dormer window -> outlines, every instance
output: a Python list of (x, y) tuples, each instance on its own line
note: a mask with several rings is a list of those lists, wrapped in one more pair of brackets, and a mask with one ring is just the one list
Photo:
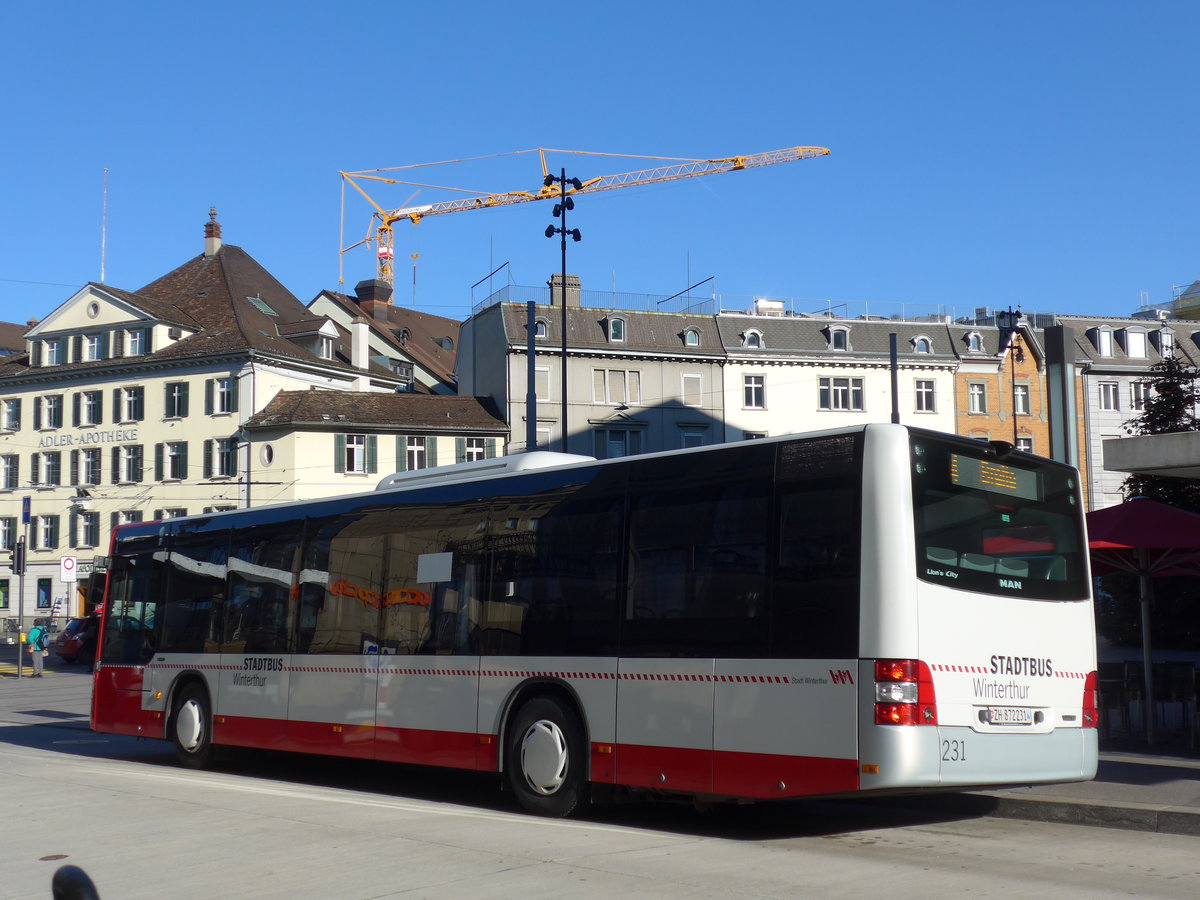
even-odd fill
[(132, 329), (127, 334), (127, 356), (136, 356), (143, 355), (146, 351), (145, 331), (142, 329)]
[(1127, 328), (1122, 330), (1126, 355), (1131, 358), (1147, 358), (1147, 347), (1146, 332), (1139, 329), (1131, 329)]
[(763, 346), (763, 338), (761, 333), (756, 330), (749, 330), (742, 335), (743, 341), (743, 347), (751, 349), (761, 349)]
[(62, 343), (58, 340), (52, 340), (44, 342), (42, 365), (49, 366), (54, 366), (62, 363)]
[(411, 337), (411, 332), (406, 328), (402, 328), (398, 334), (398, 338), (402, 346), (406, 346)]
[(1166, 329), (1162, 329), (1152, 334), (1152, 339), (1161, 357), (1165, 359), (1171, 357), (1174, 351), (1174, 333)]
[(851, 347), (849, 339), (849, 328), (845, 326), (831, 326), (825, 330), (828, 342), (828, 349), (835, 351), (842, 352), (848, 351)]
[(547, 322), (540, 319), (534, 322), (534, 335), (535, 339), (541, 339), (546, 338), (548, 333), (547, 326)]
[(319, 337), (319, 357), (326, 360), (332, 360), (334, 357), (334, 341), (332, 337), (323, 335)]
[(434, 338), (434, 343), (436, 344), (444, 350), (449, 351), (453, 351), (454, 343), (448, 336), (441, 336), (443, 337)]
[(624, 342), (626, 339), (626, 323), (624, 319), (617, 317), (610, 317), (608, 320), (608, 338), (610, 342)]
[(96, 361), (103, 359), (103, 336), (98, 334), (90, 334), (84, 336), (83, 361)]
[(700, 343), (700, 333), (695, 329), (687, 329), (684, 333), (683, 337), (685, 347), (698, 347)]
[(932, 349), (931, 340), (927, 337), (922, 335), (912, 339), (913, 352), (919, 354), (928, 354), (932, 353)]
[(1093, 329), (1093, 342), (1100, 357), (1113, 357), (1113, 334), (1111, 329), (1104, 327)]
[(972, 332), (967, 334), (966, 339), (968, 352), (977, 353), (983, 352), (984, 347), (981, 334), (977, 332)]

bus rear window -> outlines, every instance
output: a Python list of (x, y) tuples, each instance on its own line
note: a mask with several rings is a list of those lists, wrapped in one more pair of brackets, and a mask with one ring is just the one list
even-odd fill
[(1082, 521), (1076, 486), (1078, 476), (1069, 467), (1028, 457), (990, 458), (988, 449), (914, 433), (911, 449), (918, 578), (967, 591), (1051, 600), (1075, 600), (1087, 597)]

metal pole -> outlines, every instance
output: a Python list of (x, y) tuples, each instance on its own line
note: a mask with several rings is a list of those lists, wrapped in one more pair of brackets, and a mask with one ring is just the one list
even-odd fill
[(526, 452), (537, 450), (536, 417), (537, 402), (536, 391), (536, 368), (535, 364), (536, 344), (535, 329), (536, 325), (535, 310), (535, 301), (531, 300), (527, 302), (527, 381), (526, 404)]
[(560, 226), (561, 248), (561, 276), (560, 293), (561, 315), (561, 410), (562, 452), (568, 452), (567, 337), (566, 291), (567, 287), (566, 240), (566, 194), (565, 167), (560, 172)]
[(900, 419), (898, 389), (898, 361), (897, 334), (893, 331), (889, 336), (890, 366), (891, 394), (892, 403), (891, 422), (899, 425)]
[(1150, 625), (1150, 608), (1153, 597), (1153, 582), (1147, 571), (1146, 549), (1137, 550), (1141, 570), (1139, 576), (1141, 600), (1141, 621), (1144, 668), (1144, 719), (1147, 745), (1155, 744), (1153, 664)]

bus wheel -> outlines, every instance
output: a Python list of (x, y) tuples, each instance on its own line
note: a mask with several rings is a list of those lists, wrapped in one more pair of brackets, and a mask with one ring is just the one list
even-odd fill
[(507, 778), (520, 803), (531, 813), (552, 817), (565, 817), (587, 803), (586, 756), (582, 725), (574, 711), (555, 698), (537, 697), (524, 704), (512, 722), (508, 732), (506, 759)]
[(202, 686), (192, 683), (182, 689), (175, 704), (170, 727), (177, 758), (182, 765), (192, 768), (206, 768), (211, 764), (214, 754), (211, 729), (212, 721), (207, 694)]

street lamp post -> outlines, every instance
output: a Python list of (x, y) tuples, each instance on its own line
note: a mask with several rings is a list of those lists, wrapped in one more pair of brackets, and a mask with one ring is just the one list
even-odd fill
[(545, 237), (550, 238), (557, 234), (561, 235), (561, 281), (560, 285), (561, 349), (561, 416), (562, 448), (563, 452), (568, 452), (568, 407), (567, 384), (567, 323), (566, 300), (567, 273), (566, 256), (566, 239), (569, 234), (576, 243), (581, 240), (580, 229), (567, 230), (566, 225), (566, 212), (574, 207), (573, 201), (566, 193), (568, 184), (575, 190), (581, 190), (582, 184), (578, 178), (566, 179), (565, 168), (560, 170), (560, 176), (546, 175), (543, 184), (548, 187), (556, 183), (560, 186), (560, 201), (554, 206), (553, 216), (559, 219), (559, 226), (549, 225), (545, 231)]

